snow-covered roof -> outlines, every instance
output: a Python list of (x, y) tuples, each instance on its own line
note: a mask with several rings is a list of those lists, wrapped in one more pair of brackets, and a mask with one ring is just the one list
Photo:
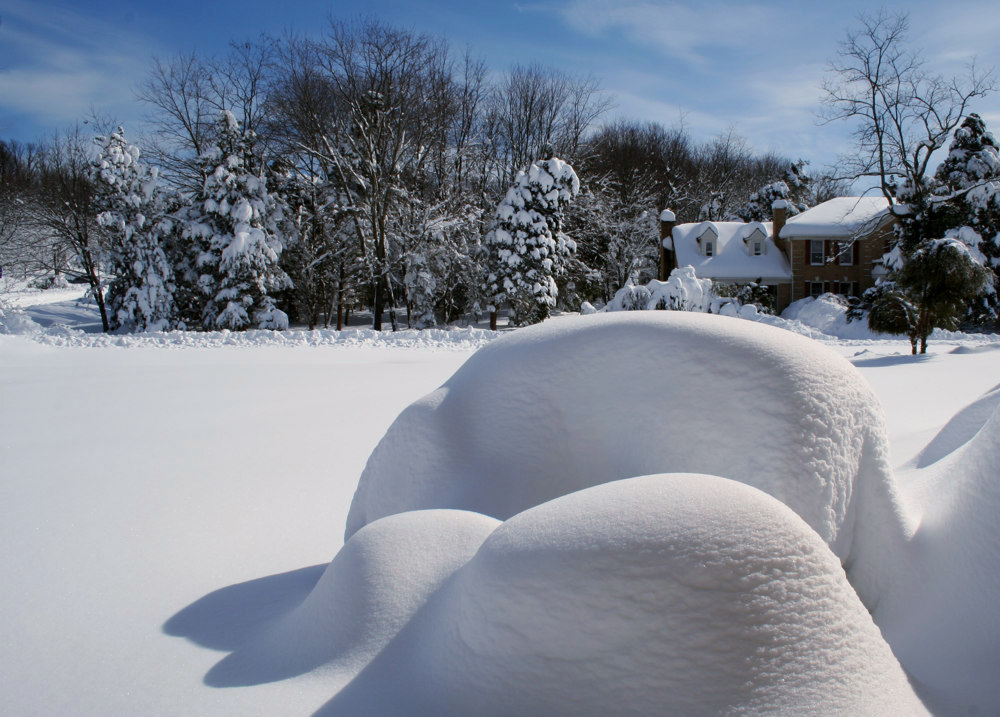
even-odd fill
[(675, 213), (668, 209), (664, 209), (661, 213), (659, 219), (662, 222), (672, 222), (676, 221)]
[(783, 238), (824, 237), (849, 237), (869, 225), (873, 229), (880, 223), (882, 216), (888, 216), (889, 202), (883, 197), (838, 197), (822, 203), (788, 219), (779, 235)]
[[(791, 280), (791, 270), (786, 258), (773, 242), (771, 222), (719, 222), (682, 223), (672, 230), (673, 247), (679, 267), (690, 265), (694, 268), (698, 277), (716, 280), (739, 280), (752, 281), (759, 278), (765, 281), (780, 282)], [(752, 247), (747, 247), (747, 241), (759, 229), (764, 235), (764, 250), (761, 255), (753, 256)], [(712, 256), (705, 256), (702, 244), (697, 241), (709, 229), (717, 234)], [(669, 238), (663, 241), (666, 248), (671, 248)]]

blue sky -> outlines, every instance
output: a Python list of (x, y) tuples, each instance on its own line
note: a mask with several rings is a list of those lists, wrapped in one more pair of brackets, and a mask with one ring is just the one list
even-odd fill
[[(658, 121), (670, 127), (681, 122), (696, 139), (707, 139), (731, 128), (756, 148), (809, 159), (817, 169), (848, 148), (847, 126), (819, 126), (816, 116), (825, 68), (858, 13), (875, 7), (866, 2), (655, 2), (648, 0), (561, 0), (554, 2), (490, 2), (434, 0), (408, 4), (378, 0), (336, 0), (332, 3), (216, 0), (175, 0), (171, 2), (0, 0), (0, 138), (30, 141), (73, 124), (95, 109), (135, 128), (145, 111), (134, 99), (133, 88), (146, 74), (154, 56), (165, 58), (184, 50), (208, 55), (224, 52), (228, 43), (289, 30), (302, 34), (321, 33), (329, 17), (355, 18), (364, 13), (396, 25), (445, 37), (457, 52), (468, 46), (498, 72), (516, 63), (534, 62), (598, 77), (617, 105), (609, 115)], [(922, 49), (932, 69), (954, 73), (975, 56), (982, 66), (1000, 66), (1000, 14), (994, 3), (957, 1), (887, 4), (910, 12), (912, 45)], [(976, 104), (991, 130), (1000, 131), (1000, 94)]]

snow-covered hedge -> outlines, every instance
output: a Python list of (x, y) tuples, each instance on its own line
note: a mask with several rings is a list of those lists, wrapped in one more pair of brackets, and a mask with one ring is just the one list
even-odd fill
[[(762, 305), (742, 302), (738, 296), (731, 296), (729, 291), (723, 292), (710, 279), (697, 277), (693, 266), (674, 268), (667, 281), (651, 280), (645, 285), (628, 284), (617, 291), (612, 300), (604, 307), (602, 311), (668, 310), (710, 313), (754, 319), (761, 313), (765, 313)], [(591, 313), (587, 308), (581, 307), (581, 313)]]

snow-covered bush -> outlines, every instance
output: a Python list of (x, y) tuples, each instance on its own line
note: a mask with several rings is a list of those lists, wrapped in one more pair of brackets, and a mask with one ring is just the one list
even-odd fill
[(693, 267), (685, 266), (673, 270), (666, 282), (651, 280), (645, 286), (627, 285), (621, 288), (603, 310), (607, 311), (640, 310), (665, 310), (709, 312), (717, 298), (711, 280), (698, 278)]

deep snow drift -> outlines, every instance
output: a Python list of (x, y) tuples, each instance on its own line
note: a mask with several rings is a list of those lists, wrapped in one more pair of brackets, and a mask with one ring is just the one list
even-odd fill
[(821, 345), (785, 331), (735, 319), (695, 313), (651, 311), (572, 318), (524, 329), (491, 343), (470, 359), (446, 384), (402, 413), (373, 453), (360, 480), (347, 522), (347, 537), (369, 521), (398, 512), (429, 508), (455, 508), (480, 512), (501, 519), (567, 493), (617, 479), (661, 472), (695, 472), (732, 478), (760, 488), (794, 509), (856, 574), (852, 576), (866, 603), (874, 606), (880, 591), (880, 561), (873, 557), (907, 532), (892, 487), (882, 413), (873, 392), (851, 364)]
[[(861, 702), (823, 705), (817, 693), (794, 691), (789, 675), (777, 679), (784, 689), (761, 701), (736, 685), (767, 688), (768, 679), (742, 673), (721, 657), (745, 655), (736, 662), (747, 668), (743, 629), (776, 635), (777, 652), (794, 662), (795, 646), (810, 650), (808, 638), (773, 631), (759, 616), (712, 611), (714, 591), (754, 603), (753, 591), (738, 578), (757, 558), (735, 558), (726, 551), (738, 544), (774, 560), (802, 554), (801, 534), (785, 539), (781, 521), (757, 505), (748, 516), (712, 517), (726, 497), (691, 497), (685, 489), (631, 501), (617, 494), (633, 484), (624, 478), (660, 471), (702, 473), (729, 478), (671, 478), (671, 491), (685, 480), (730, 485), (733, 480), (761, 489), (802, 518), (831, 563), (839, 557), (852, 588), (831, 603), (825, 590), (805, 590), (800, 606), (784, 581), (795, 569), (779, 569), (773, 577), (775, 614), (805, 634), (824, 620), (834, 643), (857, 641), (863, 655), (890, 655), (879, 631), (845, 638), (837, 624), (852, 625), (866, 605), (928, 701), (937, 709), (984, 710), (1000, 702), (995, 673), (1000, 661), (1000, 621), (992, 607), (1000, 584), (1000, 532), (994, 526), (1000, 503), (1000, 412), (991, 393), (966, 410), (916, 460), (935, 463), (909, 479), (910, 491), (902, 493), (891, 470), (882, 413), (875, 395), (855, 367), (816, 343), (779, 330), (723, 317), (679, 312), (632, 312), (565, 320), (523, 330), (483, 348), (439, 389), (404, 410), (369, 459), (349, 513), (346, 536), (380, 517), (429, 508), (472, 510), (506, 520), (400, 640), (405, 647), (379, 659), (333, 705), (367, 703), (387, 674), (421, 672), (386, 704), (387, 714), (412, 699), (455, 713), (579, 712), (581, 704), (600, 704), (594, 715), (613, 709), (600, 698), (609, 695), (618, 712), (650, 713), (656, 703), (680, 710), (710, 703), (695, 677), (678, 668), (676, 685), (654, 667), (688, 664), (717, 666), (711, 679), (721, 701), (708, 711), (835, 711), (884, 714), (890, 704), (909, 714), (916, 709), (898, 673), (883, 684), (891, 668), (853, 665), (831, 678)], [(691, 596), (647, 583), (669, 567), (682, 534), (699, 545), (681, 584), (695, 589)], [(648, 503), (673, 533), (668, 545), (645, 543), (641, 506)], [(729, 521), (761, 539), (701, 533)], [(666, 613), (634, 604), (663, 588)], [(789, 670), (815, 687), (827, 679), (800, 665)], [(616, 637), (636, 634), (651, 642), (615, 650)], [(689, 498), (699, 505), (687, 523), (675, 514)], [(637, 698), (627, 699), (612, 687), (632, 680)], [(619, 505), (589, 519), (590, 495), (597, 505)], [(698, 603), (690, 610), (671, 621), (673, 607)], [(863, 695), (892, 695), (877, 705)], [(829, 664), (855, 659), (834, 654)], [(544, 674), (533, 691), (530, 675)], [(604, 540), (629, 549), (608, 550)], [(717, 560), (730, 572), (709, 569)], [(732, 689), (718, 686), (733, 674)], [(869, 686), (860, 675), (879, 676)], [(843, 577), (839, 567), (823, 573)]]
[[(349, 687), (327, 704), (326, 715), (495, 715), (828, 714), (915, 715), (924, 711), (893, 654), (845, 578), (839, 563), (818, 535), (786, 506), (752, 487), (714, 476), (675, 474), (634, 478), (590, 488), (544, 503), (511, 518), (494, 531), (471, 560), (434, 595), (415, 620)], [(399, 514), (370, 524), (345, 545), (345, 552), (369, 530), (400, 518)]]
[[(961, 433), (972, 436), (934, 463), (910, 474), (911, 498), (920, 516), (919, 530), (900, 552), (886, 556), (894, 563), (889, 587), (873, 615), (908, 672), (927, 689), (931, 701), (962, 705), (966, 713), (988, 714), (1000, 705), (1000, 612), (997, 608), (997, 597), (1000, 593), (1000, 481), (1000, 405), (996, 389), (958, 415), (928, 447), (939, 453), (955, 443)], [(993, 407), (984, 419), (981, 409)]]

